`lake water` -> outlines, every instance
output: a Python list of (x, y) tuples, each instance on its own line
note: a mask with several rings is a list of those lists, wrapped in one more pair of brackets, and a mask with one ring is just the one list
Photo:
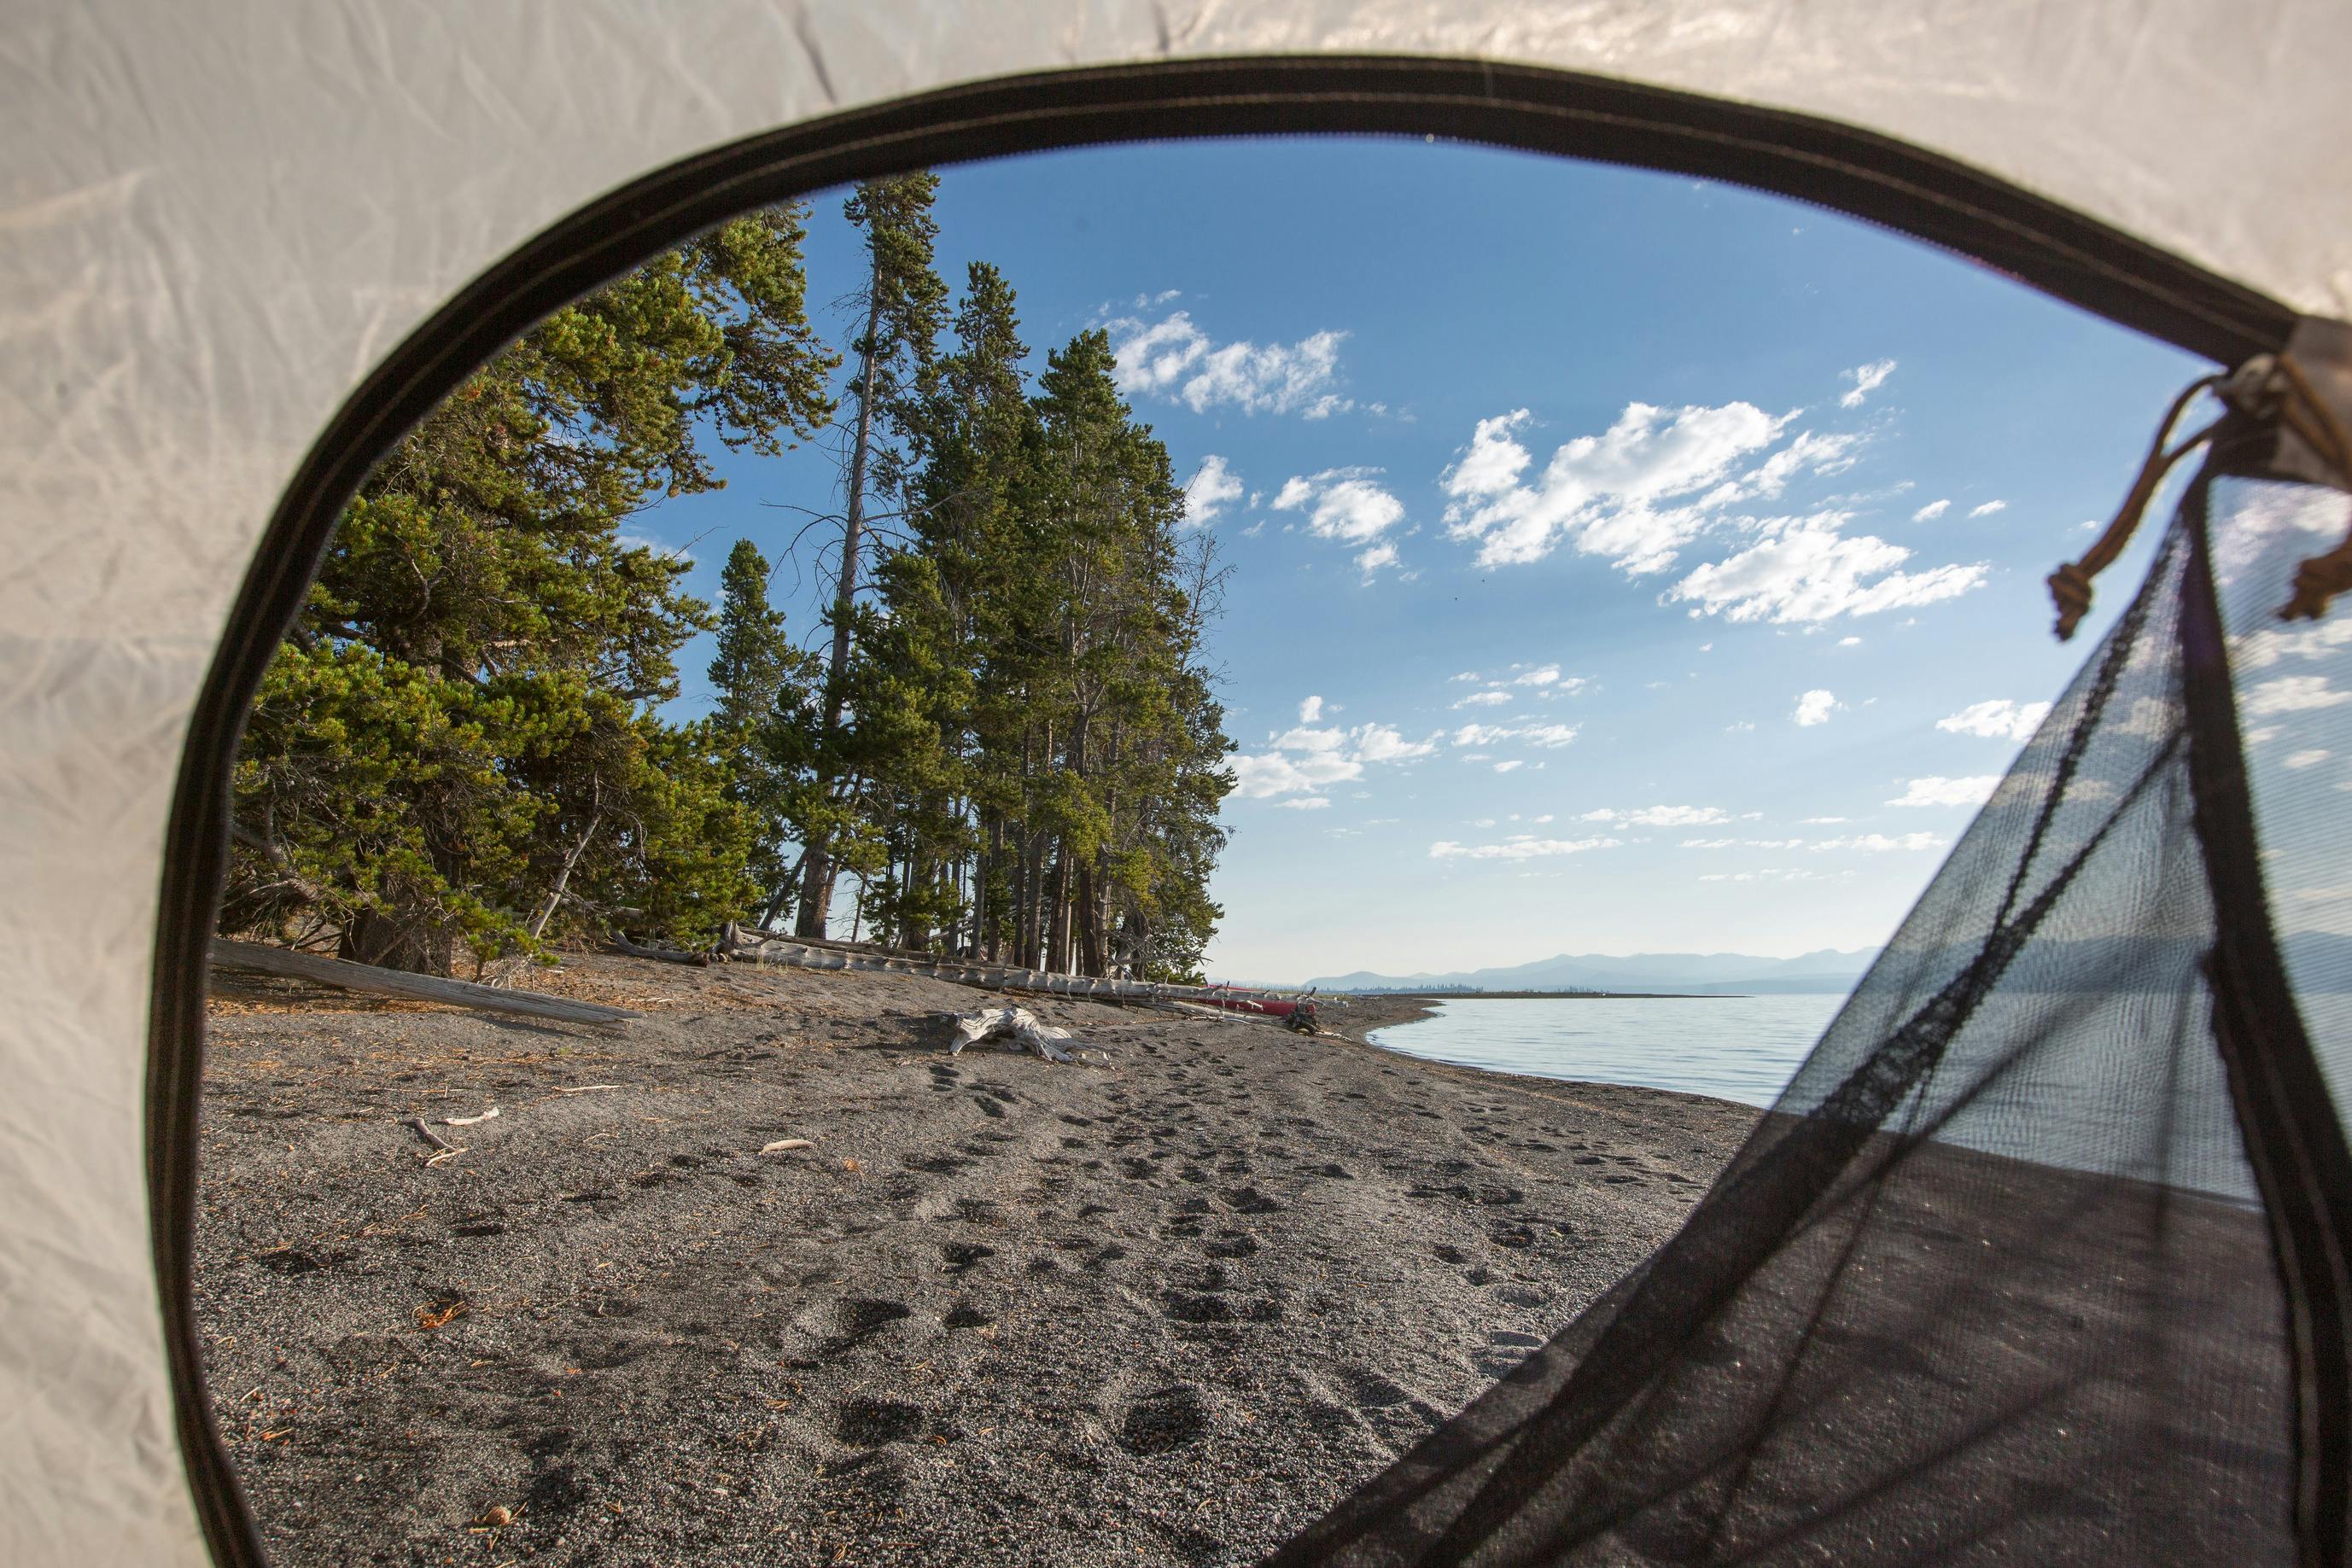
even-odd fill
[(1709, 1095), (1761, 1107), (1771, 1105), (1845, 1000), (1835, 995), (1794, 995), (1710, 998), (1447, 1000), (1429, 1019), (1373, 1031), (1370, 1039), (1386, 1050), (1441, 1061), (1540, 1077), (1617, 1083)]

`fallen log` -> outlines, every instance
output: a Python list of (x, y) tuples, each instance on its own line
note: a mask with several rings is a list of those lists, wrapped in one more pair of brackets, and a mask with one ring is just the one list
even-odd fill
[(571, 1023), (608, 1024), (644, 1015), (628, 1009), (526, 991), (495, 988), (448, 978), (392, 970), (281, 948), (214, 937), (209, 958), (215, 967), (257, 972), (352, 990)]
[(709, 967), (715, 959), (711, 950), (688, 950), (635, 944), (617, 931), (611, 933), (611, 939), (614, 948), (624, 956), (695, 967)]

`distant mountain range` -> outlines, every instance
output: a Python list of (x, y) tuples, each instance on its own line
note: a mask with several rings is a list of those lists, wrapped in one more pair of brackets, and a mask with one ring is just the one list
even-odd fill
[[(1822, 950), (1783, 959), (1729, 954), (1564, 955), (1523, 965), (1461, 972), (1391, 976), (1364, 971), (1317, 978), (1307, 983), (1325, 991), (1467, 990), (1490, 992), (1575, 990), (1697, 994), (1846, 994), (1882, 951), (1869, 947), (1850, 951)], [(2169, 988), (2195, 971), (2207, 946), (2200, 937), (2155, 936), (2049, 938), (2032, 944), (2001, 979), (2002, 988), (2014, 993)], [(2301, 994), (2352, 994), (2352, 936), (2305, 929), (2281, 940), (2290, 983)], [(1916, 970), (1904, 970), (1892, 983), (1907, 986)], [(1952, 954), (1954, 970), (1972, 954)], [(2328, 1035), (2329, 1025), (2315, 1019), (2314, 1025)]]
[(1784, 959), (1730, 954), (1563, 955), (1522, 965), (1463, 972), (1391, 976), (1364, 971), (1318, 977), (1308, 983), (1326, 991), (1461, 988), (1487, 991), (1582, 990), (1712, 994), (1842, 994), (1849, 990), (1879, 953), (1877, 947), (1850, 951), (1822, 950)]

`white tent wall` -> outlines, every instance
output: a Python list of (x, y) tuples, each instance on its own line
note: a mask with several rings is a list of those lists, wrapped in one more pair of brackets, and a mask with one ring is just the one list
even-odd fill
[(957, 81), (1066, 66), (1260, 52), (1471, 56), (1597, 73), (1848, 120), (1969, 162), (2313, 314), (2352, 317), (2352, 230), (2341, 210), (2352, 126), (2352, 10), (2338, 0), (1034, 0), (639, 3), (298, 0), (14, 0), (0, 19), (0, 490), (11, 567), (0, 592), (0, 940), (13, 979), (0, 1041), (0, 1562), (97, 1568), (205, 1562), (177, 1446), (151, 1256), (142, 1123), (152, 932), (166, 815), (194, 702), (276, 497), (356, 382), (445, 298), (561, 215), (630, 178), (740, 135)]

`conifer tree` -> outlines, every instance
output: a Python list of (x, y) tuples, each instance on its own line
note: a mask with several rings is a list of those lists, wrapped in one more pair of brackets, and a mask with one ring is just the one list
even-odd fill
[(808, 820), (797, 932), (822, 938), (833, 896), (848, 793), (856, 787), (844, 735), (856, 597), (874, 498), (897, 493), (904, 480), (904, 427), (933, 361), (947, 291), (932, 267), (937, 225), (931, 214), (938, 176), (920, 171), (862, 183), (845, 205), (845, 215), (866, 234), (868, 274), (853, 300), (864, 324), (850, 346), (855, 369), (849, 391), (852, 411), (836, 590), (831, 612), (832, 647), (826, 673), (821, 730), (809, 750), (829, 811)]
[(749, 827), (730, 790), (725, 747), (710, 727), (667, 724), (655, 710), (677, 692), (675, 652), (710, 622), (707, 609), (678, 588), (687, 563), (621, 538), (621, 523), (653, 501), (719, 487), (705, 439), (772, 457), (828, 422), (835, 365), (805, 318), (802, 211), (784, 207), (731, 222), (551, 316), (483, 368), (400, 444), (347, 507), (303, 612), (267, 675), (239, 754), (226, 927), (313, 935), (362, 961), (445, 972), (463, 951), (478, 960), (616, 919), (679, 940), (703, 935), (748, 900)]

